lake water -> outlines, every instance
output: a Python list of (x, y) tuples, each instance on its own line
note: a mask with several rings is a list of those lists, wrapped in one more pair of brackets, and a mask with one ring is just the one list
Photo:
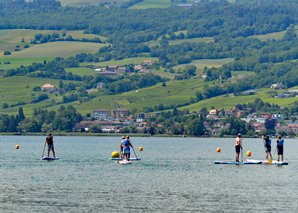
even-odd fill
[[(121, 165), (108, 159), (113, 151), (119, 151), (120, 137), (54, 137), (56, 155), (61, 160), (49, 162), (41, 160), (45, 137), (33, 136), (0, 136), (0, 212), (298, 212), (298, 153), (298, 139), (285, 139), (284, 160), (289, 162), (289, 166), (263, 165), (215, 165), (214, 160), (234, 161), (235, 157), (234, 145), (236, 140), (232, 138), (215, 139), (191, 138), (131, 138), (137, 155), (143, 160), (127, 165)], [(261, 139), (243, 139), (244, 154), (248, 151), (252, 152), (252, 159), (264, 159), (265, 155)], [(141, 146), (145, 149), (142, 153), (137, 149)], [(21, 147), (18, 151), (14, 148), (17, 144)], [(216, 152), (217, 147), (221, 148), (221, 153)]]

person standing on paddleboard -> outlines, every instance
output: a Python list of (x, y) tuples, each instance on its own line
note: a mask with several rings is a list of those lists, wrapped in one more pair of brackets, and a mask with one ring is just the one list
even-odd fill
[(282, 157), (282, 163), (283, 161), (283, 147), (284, 141), (285, 140), (281, 139), (281, 135), (279, 135), (278, 138), (276, 145), (278, 157), (278, 162), (280, 158), (280, 154)]
[(239, 162), (239, 157), (240, 149), (242, 149), (241, 143), (242, 139), (241, 133), (238, 133), (238, 135), (236, 139), (235, 152), (236, 150), (236, 162)]
[(130, 142), (129, 139), (129, 135), (125, 136), (127, 137), (122, 141), (123, 152), (122, 150), (123, 155), (122, 160), (124, 160), (125, 155), (126, 157), (126, 158), (129, 162), (130, 158), (130, 145), (133, 149), (133, 147)]
[(120, 146), (120, 154), (122, 161), (124, 159), (123, 154), (123, 141), (125, 138), (125, 136), (122, 136), (122, 138)]
[(264, 143), (266, 154), (266, 161), (268, 161), (268, 156), (269, 154), (272, 159), (271, 148), (271, 138), (270, 140), (268, 134), (265, 138), (262, 132), (261, 135), (262, 133), (262, 139), (266, 142)]
[(47, 155), (49, 158), (50, 150), (52, 150), (53, 154), (54, 159), (55, 157), (54, 146), (53, 142), (53, 138), (51, 134), (52, 133), (49, 133), (47, 139), (46, 137), (45, 145), (47, 142), (48, 146), (48, 150), (47, 148), (48, 152), (48, 155)]

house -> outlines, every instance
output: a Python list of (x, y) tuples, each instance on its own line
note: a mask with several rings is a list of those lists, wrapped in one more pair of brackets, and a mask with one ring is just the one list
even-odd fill
[(113, 117), (116, 118), (125, 118), (129, 116), (129, 110), (121, 108), (114, 110), (113, 111)]
[(209, 115), (216, 115), (217, 111), (216, 109), (212, 109), (209, 111)]
[(146, 118), (151, 117), (152, 117), (152, 114), (150, 113), (138, 113), (137, 112), (136, 117), (137, 122), (143, 122)]
[(147, 60), (149, 61), (143, 61), (142, 65), (143, 64), (144, 65), (150, 65), (148, 66), (152, 65), (153, 61), (151, 60)]
[(284, 118), (286, 116), (282, 114), (273, 114), (272, 117), (273, 119), (280, 120)]
[(116, 72), (99, 72), (99, 74), (102, 74), (106, 76), (114, 76), (114, 77), (118, 76), (118, 73)]
[(57, 88), (50, 84), (45, 84), (44, 86), (43, 84), (42, 90), (53, 91), (57, 90)]
[(221, 129), (219, 128), (214, 128), (216, 129), (212, 129), (209, 131), (210, 135), (219, 135), (221, 131)]
[(127, 71), (126, 67), (119, 67), (114, 71), (119, 72), (126, 72)]
[(264, 124), (265, 123), (267, 118), (255, 118), (254, 120), (258, 123)]
[(278, 95), (274, 97), (276, 98), (286, 98), (290, 96), (290, 94), (278, 94)]
[(79, 123), (77, 123), (73, 129), (73, 132), (81, 131), (81, 129), (83, 129), (88, 130), (92, 124), (99, 124), (101, 126), (102, 130), (115, 130), (123, 127), (123, 126), (122, 122), (118, 121), (82, 121)]
[(104, 82), (98, 82), (97, 84), (97, 88), (104, 88), (105, 84)]
[(214, 122), (213, 127), (222, 128), (226, 125), (222, 122), (220, 121), (215, 123)]
[(245, 114), (245, 112), (241, 110), (237, 110), (236, 112), (236, 116), (239, 117), (246, 115)]
[(109, 65), (108, 68), (109, 71), (116, 71), (118, 69), (118, 65)]
[(95, 109), (97, 110), (93, 110), (93, 117), (97, 118), (98, 120), (103, 119), (109, 117), (111, 117), (111, 111), (106, 109)]
[(272, 115), (269, 113), (261, 113), (261, 118), (272, 118)]
[(278, 84), (271, 84), (270, 88), (281, 88), (282, 86), (282, 84), (280, 83), (276, 83)]
[(142, 70), (143, 69), (143, 65), (142, 64), (138, 64), (134, 66), (134, 69), (137, 70)]

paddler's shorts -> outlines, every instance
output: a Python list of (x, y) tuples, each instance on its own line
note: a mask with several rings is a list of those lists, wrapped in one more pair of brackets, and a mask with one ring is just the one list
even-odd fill
[(236, 153), (240, 153), (240, 146), (235, 146), (235, 149)]
[(54, 151), (54, 145), (52, 144), (53, 145), (48, 145), (48, 146), (47, 150), (50, 151), (52, 151), (50, 150)]
[(277, 151), (278, 155), (283, 155), (283, 147), (278, 147)]
[(131, 156), (130, 155), (130, 148), (128, 147), (123, 147), (123, 153), (122, 151), (123, 155)]
[(271, 152), (271, 146), (266, 146), (266, 152)]

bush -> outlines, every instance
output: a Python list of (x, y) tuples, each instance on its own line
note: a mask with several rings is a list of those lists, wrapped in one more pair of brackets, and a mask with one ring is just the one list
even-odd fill
[(25, 43), (24, 48), (29, 48), (29, 46), (30, 45), (26, 44)]
[(10, 55), (12, 54), (8, 51), (6, 51), (5, 50), (4, 55)]
[(9, 107), (10, 106), (6, 103), (3, 103), (2, 108), (4, 109)]

